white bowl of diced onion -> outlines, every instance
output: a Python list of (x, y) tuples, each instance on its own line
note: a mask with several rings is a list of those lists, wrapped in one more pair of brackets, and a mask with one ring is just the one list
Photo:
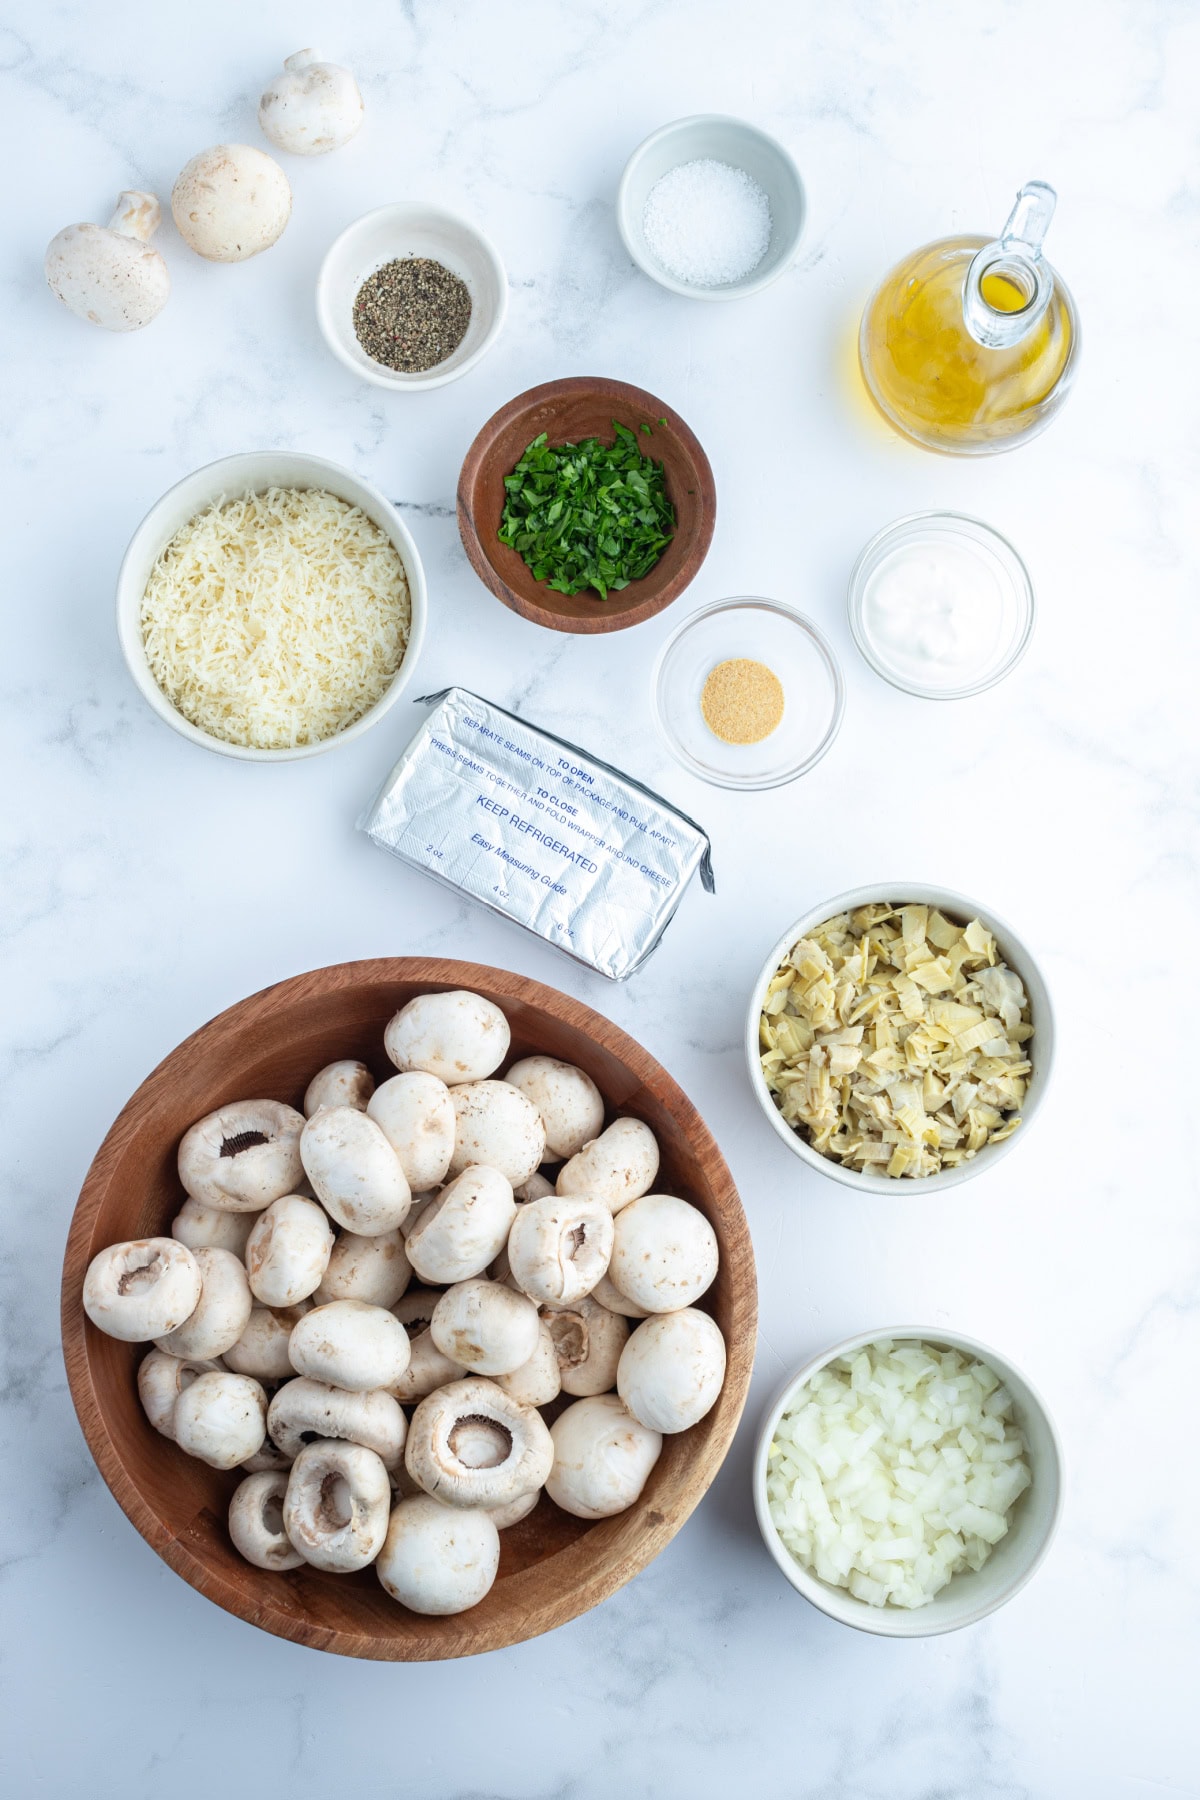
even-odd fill
[[(859, 887), (822, 902), (805, 913), (780, 937), (765, 960), (753, 988), (744, 1042), (751, 1086), (763, 1112), (779, 1140), (804, 1163), (828, 1177), (862, 1193), (895, 1197), (925, 1197), (955, 1187), (993, 1165), (1026, 1137), (1046, 1095), (1053, 1061), (1055, 1037), (1053, 1009), (1046, 983), (1032, 952), (1007, 922), (972, 899), (952, 890), (908, 880)], [(999, 960), (1021, 980), (1033, 1031), (1025, 1050), (1032, 1067), (1019, 1113), (1020, 1124), (1011, 1134), (984, 1144), (964, 1161), (924, 1175), (872, 1173), (817, 1151), (804, 1132), (785, 1121), (764, 1077), (760, 1046), (760, 1022), (771, 982), (797, 942), (839, 914), (882, 901), (894, 906), (928, 906), (961, 926), (975, 919), (994, 937)]]
[[(198, 468), (171, 487), (151, 507), (131, 539), (117, 579), (117, 628), (122, 654), (137, 688), (158, 717), (194, 744), (243, 761), (274, 763), (316, 756), (361, 736), (395, 704), (412, 678), (426, 629), (427, 599), (423, 567), (414, 539), (394, 506), (373, 487), (337, 463), (307, 453), (273, 450), (231, 455)], [(151, 574), (163, 551), (182, 530), (212, 506), (269, 490), (317, 490), (359, 510), (398, 556), (406, 577), (409, 611), (407, 638), (400, 663), (377, 698), (349, 724), (316, 739), (269, 748), (228, 740), (186, 718), (159, 685), (151, 666), (142, 629), (142, 608)]]
[[(836, 1621), (879, 1636), (911, 1638), (939, 1635), (973, 1624), (998, 1609), (1023, 1588), (1046, 1557), (1059, 1522), (1063, 1498), (1063, 1456), (1060, 1438), (1041, 1396), (1005, 1356), (971, 1338), (943, 1329), (899, 1326), (859, 1333), (814, 1356), (783, 1384), (766, 1412), (756, 1445), (752, 1477), (756, 1515), (764, 1543), (782, 1574), (798, 1593)], [(877, 1448), (876, 1426), (833, 1417), (819, 1449), (811, 1420), (804, 1434), (806, 1454), (829, 1455), (821, 1493), (827, 1496), (845, 1482), (849, 1500), (834, 1500), (831, 1519), (817, 1519), (827, 1502), (813, 1491), (812, 1465), (790, 1456), (787, 1436), (806, 1397), (821, 1398), (813, 1380), (833, 1374), (849, 1382), (848, 1370), (865, 1360), (864, 1408), (877, 1403), (872, 1358), (890, 1343), (894, 1349), (920, 1348), (934, 1361), (956, 1351), (964, 1366), (956, 1376), (966, 1386), (965, 1369), (980, 1364), (1000, 1383), (974, 1408), (965, 1401), (957, 1410), (973, 1414), (974, 1435), (968, 1422), (963, 1470), (986, 1503), (993, 1478), (1003, 1482), (996, 1505), (960, 1518), (961, 1494), (944, 1501), (915, 1490), (912, 1518)], [(991, 1537), (981, 1567), (965, 1566), (948, 1576), (937, 1556), (950, 1556), (944, 1522), (925, 1525), (938, 1504), (946, 1504), (968, 1553), (986, 1540), (971, 1537), (971, 1526), (977, 1524)], [(893, 1562), (876, 1563), (876, 1555), (907, 1555), (908, 1603), (896, 1604), (887, 1592), (889, 1581), (899, 1588)], [(871, 1485), (900, 1495), (902, 1517), (873, 1524), (868, 1515), (881, 1509)], [(944, 1406), (957, 1404), (958, 1396), (933, 1394), (943, 1407), (943, 1421), (932, 1481), (946, 1481)], [(1032, 1476), (1027, 1485), (1005, 1479), (1004, 1457), (1018, 1454)], [(940, 1586), (927, 1601), (913, 1604), (912, 1580)], [(921, 1422), (929, 1404), (932, 1375), (925, 1378)], [(803, 1562), (785, 1542), (785, 1534), (805, 1551)], [(837, 1579), (824, 1579), (814, 1571), (818, 1560)], [(889, 1452), (903, 1432), (882, 1439)], [(931, 1435), (939, 1431), (936, 1416), (927, 1427)], [(980, 1430), (980, 1418), (994, 1423)]]

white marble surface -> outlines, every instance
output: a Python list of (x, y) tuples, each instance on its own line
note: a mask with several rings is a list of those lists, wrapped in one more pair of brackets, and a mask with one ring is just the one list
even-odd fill
[[(374, 1793), (456, 1800), (763, 1794), (802, 1800), (1123, 1799), (1198, 1793), (1195, 1376), (1200, 1357), (1194, 1108), (1196, 630), (1196, 113), (1200, 12), (1175, 0), (1012, 0), (983, 10), (944, 0), (542, 3), (165, 6), (134, 0), (106, 9), (12, 0), (0, 44), (11, 173), (4, 250), (7, 637), (0, 675), (3, 748), (3, 1529), (0, 1785), (12, 1797)], [(708, 1117), (739, 1181), (759, 1253), (763, 1333), (747, 1420), (712, 1494), (664, 1555), (613, 1601), (550, 1637), (466, 1666), (392, 1667), (326, 1658), (259, 1634), (202, 1600), (153, 1556), (100, 1483), (72, 1414), (57, 1343), (57, 1271), (72, 1204), (91, 1155), (128, 1093), (178, 1040), (228, 1003), (280, 977), (339, 959), (423, 951), (466, 954), (557, 983), (615, 1017), (665, 1062)], [(113, 630), (113, 576), (132, 528), (164, 487), (213, 456), (273, 444), (339, 458), (402, 501), (426, 562), (433, 610), (421, 681), (472, 684), (657, 781), (712, 829), (720, 894), (691, 893), (658, 956), (628, 987), (614, 988), (388, 862), (352, 833), (354, 812), (407, 733), (403, 715), (325, 759), (262, 771), (192, 749), (155, 721), (126, 678)], [(849, 885), (903, 872), (975, 893), (1014, 921), (1042, 958), (1062, 1015), (1059, 1077), (1036, 1134), (989, 1177), (941, 1203), (865, 1204), (797, 1166), (754, 1112), (739, 1048), (748, 988), (766, 948), (802, 908)], [(1056, 1549), (1032, 1587), (984, 1626), (924, 1644), (877, 1642), (828, 1623), (784, 1587), (757, 1540), (746, 1483), (754, 1420), (782, 1371), (844, 1332), (899, 1318), (956, 1325), (1006, 1349), (1050, 1396), (1069, 1448), (1069, 1505)], [(481, 420), (527, 384), (578, 371), (644, 383), (679, 407), (709, 449), (720, 493), (716, 541), (698, 581), (666, 619), (597, 641), (545, 634), (500, 609), (468, 570), (451, 512), (458, 462)], [(1020, 181), (1036, 174), (1060, 188), (1052, 251), (1083, 309), (1085, 356), (1075, 396), (1047, 436), (1008, 458), (956, 464), (905, 446), (869, 414), (854, 384), (852, 340), (864, 294), (900, 252), (949, 230), (997, 228)], [(369, 120), (349, 150), (311, 164), (290, 160), (295, 218), (277, 249), (245, 267), (202, 265), (165, 229), (175, 295), (150, 332), (110, 338), (58, 311), (40, 282), (41, 247), (68, 220), (104, 216), (122, 185), (167, 190), (185, 158), (221, 137), (257, 141), (252, 102), (281, 55), (313, 40), (360, 73)], [(688, 609), (738, 590), (776, 595), (808, 610), (836, 643), (850, 690), (842, 738), (818, 770), (784, 792), (734, 799), (684, 776), (654, 738), (647, 679), (656, 648)], [(323, 348), (311, 304), (316, 265), (337, 230), (368, 207), (405, 196), (436, 198), (478, 218), (506, 257), (513, 299), (502, 342), (461, 384), (403, 400), (358, 383)], [(857, 660), (844, 620), (845, 576), (863, 540), (891, 517), (926, 506), (976, 512), (1013, 537), (1033, 570), (1041, 612), (1030, 654), (1008, 683), (977, 701), (938, 707), (893, 693)], [(810, 221), (799, 266), (755, 300), (710, 308), (667, 296), (630, 267), (613, 226), (612, 196), (628, 150), (665, 119), (719, 109), (759, 121), (789, 142), (809, 183)]]

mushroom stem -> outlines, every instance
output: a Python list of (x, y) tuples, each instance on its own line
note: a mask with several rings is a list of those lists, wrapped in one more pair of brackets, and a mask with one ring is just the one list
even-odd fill
[(138, 190), (123, 190), (119, 196), (116, 207), (108, 222), (107, 229), (146, 243), (160, 226), (162, 216), (160, 203), (154, 194)]

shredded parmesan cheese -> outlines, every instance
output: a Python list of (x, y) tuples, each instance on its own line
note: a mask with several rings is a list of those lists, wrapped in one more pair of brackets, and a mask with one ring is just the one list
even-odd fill
[(405, 565), (386, 534), (358, 508), (322, 489), (270, 489), (212, 505), (177, 532), (154, 564), (142, 603), (141, 626), (150, 669), (167, 699), (193, 725), (224, 742), (264, 749), (285, 749), (317, 743), (347, 729), (381, 699), (402, 663), (410, 636), (411, 604)]

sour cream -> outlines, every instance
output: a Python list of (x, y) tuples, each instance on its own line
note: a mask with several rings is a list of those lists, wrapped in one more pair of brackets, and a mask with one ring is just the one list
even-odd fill
[(1032, 591), (1023, 565), (1008, 543), (979, 522), (953, 515), (926, 515), (898, 522), (867, 546), (851, 580), (850, 619), (860, 649), (880, 674), (912, 693), (945, 698), (977, 692), (1005, 674), (1024, 647), (1032, 617)]

